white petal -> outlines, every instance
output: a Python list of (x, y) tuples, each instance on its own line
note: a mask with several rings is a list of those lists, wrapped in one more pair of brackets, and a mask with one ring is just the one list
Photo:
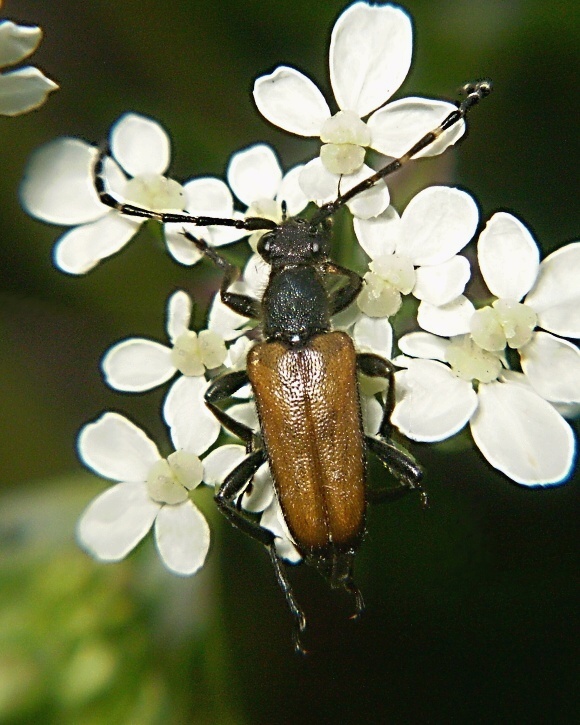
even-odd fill
[(552, 253), (541, 263), (538, 277), (534, 286), (526, 298), (525, 303), (531, 306), (538, 315), (538, 325), (557, 334), (576, 338), (580, 337), (580, 286), (577, 282), (580, 278), (580, 241), (565, 246)]
[[(347, 203), (348, 208), (355, 217), (366, 219), (377, 216), (383, 212), (389, 206), (390, 196), (388, 188), (382, 180), (371, 188), (359, 194)], [(343, 194), (348, 191), (353, 187), (373, 175), (375, 171), (365, 164), (355, 173), (342, 178), (340, 184), (340, 189)]]
[(49, 93), (57, 89), (57, 85), (36, 68), (31, 66), (22, 68), (0, 75), (0, 115), (13, 116), (27, 112), (36, 108), (44, 103)]
[(80, 432), (77, 444), (79, 455), (84, 463), (99, 475), (116, 481), (144, 482), (152, 465), (161, 458), (157, 447), (144, 432), (125, 417), (113, 412), (106, 412), (97, 420), (84, 426)]
[(112, 154), (127, 173), (134, 177), (141, 174), (164, 174), (170, 164), (170, 141), (166, 132), (156, 121), (134, 113), (125, 113), (112, 127), (110, 135), (110, 143)]
[(149, 497), (144, 483), (124, 482), (111, 487), (95, 499), (83, 513), (77, 528), (77, 534), (80, 544), (95, 557), (104, 561), (118, 561), (124, 558), (141, 540), (148, 532), (161, 506)]
[(249, 427), (254, 431), (259, 430), (259, 423), (255, 405), (252, 401), (251, 403), (245, 403), (233, 405), (227, 410), (229, 416), (230, 416), (235, 420)]
[(477, 396), (470, 383), (456, 377), (446, 365), (430, 360), (411, 360), (408, 369), (399, 371), (395, 375), (397, 402), (390, 421), (405, 435), (412, 440), (431, 442), (447, 439), (462, 429), (473, 414), (477, 406)]
[(449, 344), (449, 340), (429, 333), (417, 331), (408, 334), (399, 339), (398, 344), (399, 348), (404, 354), (415, 357), (437, 360), (444, 362), (446, 361), (446, 351)]
[(243, 332), (238, 329), (248, 321), (248, 318), (238, 314), (222, 302), (219, 293), (215, 295), (211, 305), (208, 317), (208, 328), (219, 334), (226, 340), (236, 339)]
[(205, 483), (211, 486), (218, 486), (222, 484), (227, 476), (247, 455), (245, 446), (234, 444), (227, 444), (218, 447), (212, 451), (203, 459), (204, 473), (203, 479)]
[(43, 221), (55, 224), (72, 225), (94, 221), (102, 217), (109, 212), (109, 208), (99, 202), (92, 178), (92, 170), (98, 149), (76, 138), (60, 138), (42, 146), (33, 153), (26, 168), (20, 190), (21, 201), (28, 213)]
[(280, 65), (272, 74), (263, 76), (256, 80), (253, 91), (254, 100), (259, 111), (268, 121), (285, 130), (303, 136), (318, 136), (323, 123), (331, 114), (326, 101), (314, 83), (303, 74), (292, 68)]
[(195, 573), (203, 566), (210, 545), (210, 530), (204, 517), (194, 504), (190, 500), (178, 505), (168, 505), (161, 507), (155, 523), (155, 540), (158, 551), (166, 567), (171, 571), (179, 575), (187, 576)]
[(534, 486), (562, 483), (569, 473), (574, 459), (575, 442), (571, 428), (549, 403), (533, 392), (520, 385), (498, 382), (479, 386), (479, 408), (471, 423), (472, 435), (481, 452), (490, 464), (518, 483)]
[(420, 300), (425, 300), (434, 306), (442, 306), (449, 303), (462, 294), (471, 275), (471, 270), (468, 260), (463, 256), (455, 255), (449, 261), (436, 265), (419, 267), (416, 271), (416, 283), (413, 289), (413, 295)]
[(365, 395), (361, 395), (361, 409), (363, 421), (363, 427), (366, 434), (371, 435), (377, 435), (383, 416), (383, 408), (375, 397), (370, 397)]
[(336, 198), (338, 194), (340, 177), (334, 174), (330, 173), (322, 163), (319, 156), (304, 165), (299, 175), (299, 182), (302, 190), (306, 197), (319, 205)]
[(268, 463), (264, 463), (258, 470), (253, 478), (251, 487), (244, 492), (242, 499), (242, 507), (247, 511), (255, 513), (264, 511), (271, 503), (274, 497), (274, 484), (271, 475)]
[(107, 352), (102, 361), (102, 368), (107, 384), (114, 389), (129, 392), (141, 392), (149, 390), (162, 384), (171, 378), (177, 370), (171, 361), (171, 349), (150, 339), (132, 338), (123, 341), (114, 346)]
[(412, 26), (408, 15), (400, 8), (391, 5), (377, 6), (358, 1), (346, 9), (338, 19), (332, 31), (329, 59), (331, 81), (336, 100), (340, 108), (355, 111), (362, 118), (382, 104), (399, 88), (409, 71), (412, 53)]
[(443, 263), (459, 252), (472, 238), (476, 230), (479, 216), (477, 205), (470, 195), (458, 189), (444, 186), (431, 186), (417, 194), (407, 206), (401, 218), (401, 242), (397, 246), (396, 252), (411, 258), (415, 265), (431, 265)]
[[(435, 129), (452, 112), (458, 110), (455, 105), (447, 102), (417, 97), (407, 97), (386, 105), (374, 113), (367, 121), (372, 135), (371, 147), (388, 156), (398, 158), (405, 154), (428, 133)], [(465, 134), (465, 122), (461, 120), (442, 133), (438, 139), (412, 157), (416, 159), (440, 154)]]
[(133, 219), (122, 215), (115, 211), (112, 211), (102, 218), (94, 222), (77, 227), (64, 234), (58, 241), (53, 250), (53, 262), (62, 271), (71, 274), (84, 274), (94, 267), (103, 259), (116, 253), (126, 245), (135, 234), (142, 221)]
[(275, 541), (276, 551), (279, 557), (293, 563), (298, 563), (302, 558), (292, 542), (288, 529), (285, 523), (278, 500), (275, 496), (271, 503), (265, 510), (260, 520), (260, 525), (264, 528), (272, 532), (276, 537)]
[(390, 359), (392, 354), (393, 334), (392, 328), (387, 318), (371, 318), (367, 316), (362, 316), (356, 323), (353, 330), (353, 337), (357, 350), (361, 352), (373, 353), (385, 358)]
[[(164, 227), (164, 235), (168, 250), (172, 257), (179, 263), (190, 267), (200, 261), (203, 255), (192, 242), (187, 239), (183, 234), (183, 229), (188, 227), (183, 224), (166, 224)], [(198, 238), (205, 239), (209, 238), (209, 231), (205, 228), (197, 227), (193, 233)]]
[(227, 173), (228, 183), (236, 196), (248, 207), (255, 201), (263, 199), (274, 199), (280, 186), (282, 178), (282, 170), (275, 154), (271, 147), (265, 144), (256, 144), (233, 155), (228, 166)]
[(333, 329), (349, 332), (356, 322), (363, 317), (363, 314), (355, 302), (332, 318), (332, 325)]
[(192, 305), (192, 301), (189, 295), (182, 290), (178, 290), (169, 297), (167, 308), (167, 332), (172, 344), (183, 333), (189, 329), (191, 319)]
[(5, 67), (19, 62), (31, 54), (38, 46), (42, 37), (42, 31), (39, 27), (18, 25), (11, 21), (0, 21), (0, 67)]
[(564, 403), (580, 402), (580, 351), (577, 346), (569, 342), (540, 331), (534, 334), (530, 342), (520, 350), (522, 368), (537, 392), (545, 399)]
[(527, 228), (513, 215), (503, 212), (499, 212), (493, 215), (480, 235), (477, 247), (478, 259), (481, 272), (490, 291), (498, 298), (505, 297), (519, 301), (530, 290), (536, 279), (539, 269), (539, 253), (537, 245)]
[[(220, 179), (212, 177), (203, 177), (186, 182), (183, 187), (186, 198), (186, 208), (189, 213), (196, 216), (207, 216), (221, 218), (231, 218), (233, 214), (233, 198), (227, 185)], [(193, 235), (198, 236), (194, 230)]]
[(261, 299), (267, 285), (271, 271), (271, 266), (262, 259), (258, 254), (254, 254), (248, 260), (243, 272), (243, 280), (247, 288), (246, 292), (249, 292), (251, 296), (255, 296), (257, 299)]
[(301, 188), (299, 182), (300, 174), (304, 166), (301, 164), (294, 167), (285, 174), (280, 185), (276, 198), (278, 202), (286, 202), (288, 216), (295, 216), (301, 212), (308, 204), (308, 200)]
[(440, 307), (436, 307), (425, 301), (421, 302), (418, 309), (417, 320), (420, 327), (429, 332), (445, 337), (451, 337), (456, 335), (467, 334), (470, 330), (470, 320), (475, 310), (473, 305), (465, 296), (460, 296), (452, 302)]
[(359, 243), (369, 257), (373, 259), (388, 254), (394, 253), (397, 245), (401, 239), (401, 227), (400, 218), (393, 206), (389, 206), (379, 215), (370, 219), (362, 219), (354, 216), (353, 222), (355, 233)]
[(205, 404), (204, 397), (205, 391), (209, 385), (203, 377), (191, 377), (181, 376), (172, 386), (165, 400), (163, 408), (163, 416), (170, 429), (172, 442), (176, 450), (182, 449), (199, 456), (212, 445), (218, 437), (220, 429), (220, 424)]

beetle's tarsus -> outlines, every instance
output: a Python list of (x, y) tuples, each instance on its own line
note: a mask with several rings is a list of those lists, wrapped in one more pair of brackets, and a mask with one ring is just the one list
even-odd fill
[(345, 584), (345, 588), (355, 597), (355, 612), (349, 618), (354, 621), (358, 621), (364, 611), (365, 607), (364, 599), (362, 594), (360, 590), (352, 580)]

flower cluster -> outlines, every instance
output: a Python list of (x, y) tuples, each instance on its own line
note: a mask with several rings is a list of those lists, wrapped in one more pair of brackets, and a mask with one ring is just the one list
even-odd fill
[[(359, 352), (375, 353), (396, 363), (396, 400), (390, 421), (401, 434), (416, 442), (439, 442), (456, 434), (469, 423), (474, 442), (489, 463), (512, 480), (531, 487), (564, 483), (574, 463), (575, 439), (566, 418), (580, 410), (580, 350), (566, 338), (580, 338), (580, 243), (566, 245), (543, 260), (529, 230), (514, 216), (502, 212), (492, 215), (477, 241), (477, 271), (461, 253), (474, 238), (480, 223), (478, 206), (470, 194), (448, 186), (432, 186), (418, 193), (400, 214), (392, 205), (383, 179), (348, 201), (357, 240), (369, 259), (363, 287), (354, 305), (334, 319), (334, 327), (349, 332)], [(131, 112), (113, 124), (102, 176), (112, 195), (121, 202), (154, 211), (224, 219), (262, 218), (279, 223), (302, 212), (310, 202), (321, 206), (375, 173), (365, 160), (367, 148), (395, 158), (402, 155), (457, 107), (447, 102), (414, 97), (390, 101), (410, 69), (413, 30), (407, 13), (394, 6), (355, 2), (339, 17), (331, 36), (329, 66), (337, 110), (334, 114), (313, 82), (297, 70), (282, 66), (255, 81), (254, 97), (258, 110), (271, 122), (292, 133), (322, 139), (319, 156), (284, 173), (272, 148), (258, 143), (231, 156), (225, 181), (205, 176), (180, 184), (166, 175), (170, 162), (169, 137), (157, 122)], [(78, 524), (81, 544), (102, 561), (122, 559), (154, 525), (156, 546), (167, 568), (181, 575), (192, 574), (202, 566), (209, 547), (209, 528), (193, 500), (194, 490), (202, 484), (218, 487), (246, 455), (246, 447), (229, 441), (212, 448), (223, 431), (220, 423), (205, 404), (204, 393), (216, 375), (244, 369), (256, 322), (230, 310), (216, 294), (205, 330), (191, 330), (192, 298), (181, 289), (168, 297), (165, 342), (133, 337), (117, 343), (103, 356), (102, 369), (107, 384), (117, 390), (139, 394), (172, 381), (162, 408), (174, 451), (164, 458), (145, 433), (121, 415), (109, 411), (82, 429), (77, 447), (82, 461), (99, 475), (117, 482), (90, 505)], [(20, 193), (27, 212), (46, 222), (72, 227), (56, 242), (55, 265), (65, 273), (84, 274), (132, 240), (143, 220), (101, 203), (92, 176), (98, 149), (78, 139), (65, 137), (39, 149), (29, 163)], [(264, 463), (237, 504), (275, 535), (279, 556), (293, 562), (300, 559), (281, 514), (268, 468)], [(187, 230), (213, 248), (246, 238), (254, 253), (263, 231), (173, 221), (163, 227), (168, 251), (177, 262), (192, 266), (203, 254), (184, 234)], [(367, 379), (360, 384), (363, 418), (366, 432), (377, 433), (382, 418), (385, 386)], [(255, 253), (249, 259), (235, 290), (260, 300), (269, 278), (269, 266)], [(250, 389), (243, 388), (227, 415), (258, 434), (259, 424)], [(462, 119), (444, 131), (417, 156), (441, 153), (465, 133)], [(470, 298), (470, 280), (479, 273), (490, 296)], [(404, 311), (404, 334), (397, 337), (404, 299), (412, 296), (418, 301)], [(409, 308), (416, 309), (416, 331), (410, 332)]]

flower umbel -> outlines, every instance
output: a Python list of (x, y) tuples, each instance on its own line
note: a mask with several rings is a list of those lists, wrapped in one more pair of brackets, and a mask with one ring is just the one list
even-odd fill
[[(60, 270), (71, 274), (85, 274), (103, 259), (116, 253), (130, 241), (144, 220), (126, 216), (100, 202), (94, 186), (93, 169), (98, 152), (96, 147), (74, 138), (62, 138), (47, 144), (36, 151), (29, 162), (21, 188), (22, 204), (30, 214), (46, 222), (74, 227), (60, 238), (54, 249), (54, 263)], [(170, 162), (170, 144), (168, 135), (158, 123), (143, 116), (127, 112), (111, 128), (110, 141), (112, 156), (105, 159), (104, 169), (108, 185), (117, 196), (138, 205), (146, 205), (157, 210), (183, 210), (185, 202), (184, 190), (177, 182), (164, 176)]]
[[(474, 441), (488, 461), (518, 483), (529, 485), (547, 485), (562, 483), (570, 473), (574, 461), (575, 443), (572, 431), (557, 410), (574, 412), (580, 403), (580, 349), (557, 334), (580, 337), (577, 282), (580, 271), (580, 243), (570, 244), (553, 253), (540, 264), (537, 245), (524, 225), (512, 215), (501, 212), (491, 218), (478, 240), (478, 259), (482, 274), (491, 292), (499, 298), (491, 305), (476, 310), (467, 297), (443, 307), (432, 306), (419, 312), (418, 322), (428, 333), (412, 333), (401, 338), (398, 345), (403, 353), (420, 360), (401, 359), (406, 369), (396, 374), (398, 399), (391, 421), (409, 438), (426, 441), (442, 440), (457, 432), (469, 421)], [(509, 369), (505, 351), (507, 347), (518, 350), (523, 374)]]
[[(259, 111), (272, 123), (291, 133), (306, 137), (319, 136), (323, 144), (319, 157), (307, 164), (300, 174), (300, 184), (308, 199), (321, 203), (336, 197), (339, 186), (343, 193), (372, 173), (372, 169), (364, 164), (366, 148), (370, 147), (387, 156), (397, 157), (406, 152), (418, 139), (441, 122), (456, 107), (447, 102), (411, 97), (384, 105), (401, 85), (409, 70), (412, 53), (412, 28), (410, 18), (403, 9), (390, 4), (374, 5), (364, 2), (356, 2), (347, 8), (338, 19), (332, 31), (329, 55), (330, 78), (339, 112), (333, 115), (323, 96), (311, 80), (293, 68), (281, 65), (272, 74), (258, 78), (254, 87), (254, 98)], [(388, 190), (382, 181), (372, 189), (356, 197), (348, 204), (354, 215), (363, 218), (374, 217), (385, 209), (389, 202)], [(417, 156), (439, 154), (463, 135), (466, 126), (462, 121), (443, 134), (437, 142)]]

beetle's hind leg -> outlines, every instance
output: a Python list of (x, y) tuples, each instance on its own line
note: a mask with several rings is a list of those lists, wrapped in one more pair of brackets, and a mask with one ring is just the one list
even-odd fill
[(368, 449), (374, 453), (398, 482), (398, 486), (367, 491), (369, 499), (374, 503), (389, 500), (396, 500), (410, 491), (417, 490), (420, 494), (423, 506), (427, 506), (428, 502), (427, 495), (422, 486), (423, 470), (417, 461), (409, 452), (389, 441), (368, 435), (364, 436)]
[(215, 497), (218, 507), (232, 524), (251, 537), (263, 544), (268, 550), (274, 569), (277, 581), (284, 595), (291, 613), (294, 618), (294, 625), (293, 640), (296, 651), (302, 653), (306, 652), (302, 644), (300, 636), (306, 626), (306, 619), (304, 614), (297, 603), (282, 560), (278, 557), (275, 546), (275, 537), (272, 532), (260, 526), (251, 514), (245, 512), (236, 506), (236, 501), (245, 488), (248, 482), (266, 460), (266, 455), (263, 448), (252, 452), (237, 465), (226, 477)]
[(391, 362), (377, 355), (369, 353), (358, 353), (357, 358), (357, 364), (361, 372), (371, 377), (379, 377), (384, 378), (388, 381), (383, 416), (378, 431), (378, 437), (370, 436), (365, 436), (367, 447), (377, 456), (399, 483), (398, 487), (383, 488), (368, 491), (369, 499), (374, 502), (398, 499), (411, 490), (419, 490), (423, 506), (428, 504), (427, 495), (422, 486), (423, 470), (414, 457), (406, 450), (392, 441), (392, 425), (390, 420), (395, 404), (395, 383), (394, 378), (395, 368)]
[(297, 602), (287, 575), (286, 568), (283, 562), (278, 555), (274, 544), (267, 547), (269, 552), (271, 561), (273, 566), (278, 584), (284, 595), (291, 613), (294, 617), (293, 640), (295, 651), (301, 654), (306, 654), (307, 652), (302, 643), (301, 636), (306, 627), (306, 619), (304, 614)]

